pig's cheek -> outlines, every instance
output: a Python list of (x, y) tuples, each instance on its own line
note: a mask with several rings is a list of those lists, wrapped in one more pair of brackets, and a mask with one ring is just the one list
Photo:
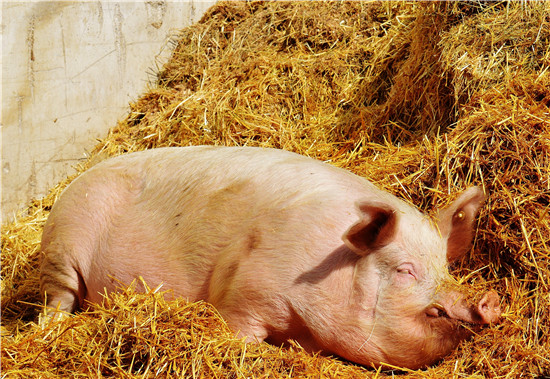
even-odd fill
[(417, 280), (413, 273), (412, 273), (408, 271), (396, 271), (393, 276), (392, 281), (395, 287), (404, 289), (413, 287), (417, 284)]

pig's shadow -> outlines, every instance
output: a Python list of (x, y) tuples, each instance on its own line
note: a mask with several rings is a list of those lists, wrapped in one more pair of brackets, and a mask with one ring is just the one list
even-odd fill
[(334, 250), (315, 267), (303, 273), (295, 279), (294, 284), (303, 284), (305, 283), (314, 284), (318, 283), (328, 277), (333, 272), (345, 267), (354, 266), (359, 257), (344, 245), (343, 245)]

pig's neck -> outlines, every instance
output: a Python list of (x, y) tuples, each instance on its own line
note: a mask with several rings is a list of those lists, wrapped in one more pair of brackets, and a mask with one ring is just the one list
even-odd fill
[(324, 261), (327, 269), (325, 270), (322, 264), (300, 276), (295, 282), (298, 292), (297, 296), (289, 296), (288, 302), (291, 308), (291, 312), (299, 318), (301, 323), (308, 331), (306, 339), (304, 334), (293, 336), (306, 350), (313, 351), (321, 350), (326, 353), (339, 355), (350, 360), (370, 362), (374, 360), (383, 360), (383, 353), (378, 349), (372, 333), (374, 326), (375, 312), (380, 281), (375, 266), (365, 258), (360, 258), (343, 245), (335, 249)]

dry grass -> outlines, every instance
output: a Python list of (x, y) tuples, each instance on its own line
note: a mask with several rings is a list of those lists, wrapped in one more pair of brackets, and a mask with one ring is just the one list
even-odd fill
[[(452, 355), (428, 370), (401, 373), (403, 377), (523, 377), (550, 378), (550, 6), (548, 2), (383, 2), (293, 2), (247, 3), (233, 2), (216, 4), (197, 25), (181, 30), (173, 57), (159, 73), (158, 82), (130, 107), (130, 113), (97, 146), (94, 156), (80, 170), (106, 157), (146, 148), (205, 144), (267, 146), (295, 151), (349, 169), (426, 210), (448, 203), (456, 192), (472, 184), (482, 185), (490, 196), (480, 215), (474, 250), (456, 266), (454, 273), (475, 291), (492, 286), (502, 295), (503, 322), (462, 343)], [(67, 179), (42, 200), (34, 201), (15, 222), (2, 226), (2, 374), (8, 377), (338, 377), (374, 377), (388, 375), (335, 359), (306, 354), (297, 346), (283, 349), (265, 344), (255, 345), (236, 340), (213, 308), (206, 303), (165, 302), (158, 291), (140, 295), (129, 289), (106, 299), (105, 304), (41, 331), (35, 323), (39, 309), (38, 270), (40, 230), (56, 197), (71, 179)]]

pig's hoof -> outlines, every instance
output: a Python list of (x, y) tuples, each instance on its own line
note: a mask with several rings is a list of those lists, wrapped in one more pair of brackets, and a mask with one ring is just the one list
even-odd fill
[(38, 324), (42, 330), (46, 329), (50, 324), (66, 319), (70, 315), (65, 312), (58, 310), (49, 310), (45, 309), (44, 311), (39, 314)]

